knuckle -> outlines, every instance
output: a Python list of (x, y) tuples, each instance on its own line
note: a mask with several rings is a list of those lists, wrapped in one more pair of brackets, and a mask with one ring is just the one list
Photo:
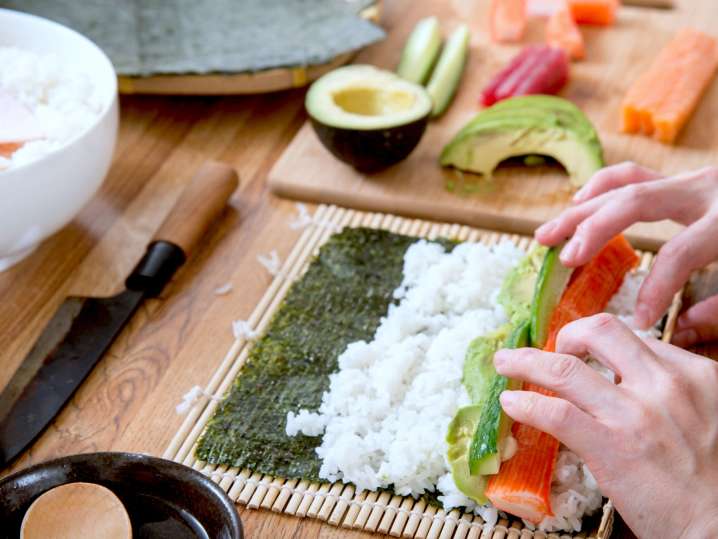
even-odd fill
[(642, 167), (633, 161), (627, 161), (622, 164), (624, 172), (628, 175), (633, 176), (638, 174), (642, 172)]
[(599, 313), (589, 318), (593, 330), (597, 331), (606, 330), (611, 330), (616, 328), (620, 323), (617, 318), (613, 315), (608, 313)]
[(690, 248), (687, 242), (671, 241), (664, 245), (664, 247), (660, 249), (658, 256), (663, 262), (668, 262), (672, 263), (677, 262), (685, 258), (690, 253)]
[(651, 191), (650, 184), (644, 183), (633, 183), (635, 184), (630, 184), (622, 188), (622, 193), (624, 197), (624, 204), (631, 210), (639, 210), (644, 206)]
[(551, 360), (550, 370), (555, 382), (559, 385), (564, 385), (568, 382), (573, 379), (579, 368), (579, 360), (570, 356), (558, 356)]
[(519, 402), (520, 411), (522, 415), (526, 418), (532, 418), (538, 415), (537, 410), (538, 405), (536, 395), (529, 392), (523, 396), (523, 398)]
[(547, 412), (545, 416), (545, 420), (548, 426), (555, 429), (564, 425), (571, 419), (571, 410), (570, 405), (565, 400), (557, 399)]

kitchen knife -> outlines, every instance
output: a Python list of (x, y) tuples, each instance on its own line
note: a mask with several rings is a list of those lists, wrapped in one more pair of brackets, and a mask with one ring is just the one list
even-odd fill
[(90, 372), (145, 298), (157, 296), (179, 267), (184, 263), (207, 229), (221, 214), (227, 201), (238, 185), (237, 173), (230, 166), (215, 162), (208, 162), (202, 166), (183, 192), (149, 245), (144, 255), (125, 282), (126, 290), (115, 296), (107, 298), (68, 297), (58, 309), (0, 396), (0, 468), (4, 467), (22, 452), (47, 426), (63, 407)]

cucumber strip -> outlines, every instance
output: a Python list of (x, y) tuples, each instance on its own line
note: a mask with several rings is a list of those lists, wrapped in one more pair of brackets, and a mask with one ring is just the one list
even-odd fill
[(427, 90), (433, 101), (432, 117), (440, 116), (448, 107), (457, 89), (463, 73), (469, 46), (469, 31), (467, 25), (461, 25), (449, 37), (436, 66), (427, 85)]
[[(469, 451), (469, 468), (471, 475), (490, 475), (498, 473), (501, 462), (500, 448), (504, 446), (503, 442), (510, 432), (512, 421), (502, 410), (499, 399), (501, 393), (505, 390), (517, 389), (522, 385), (518, 382), (497, 374), (494, 379), (488, 395), (481, 410), (481, 416), (473, 437)], [(530, 320), (524, 320), (515, 326), (505, 343), (505, 348), (519, 348), (527, 346), (529, 341), (530, 327)], [(492, 356), (489, 361), (494, 361)]]
[(559, 257), (563, 244), (549, 249), (544, 259), (536, 284), (531, 312), (531, 345), (542, 349), (547, 341), (551, 317), (570, 279), (573, 269), (564, 267), (561, 263)]
[(424, 84), (428, 77), (439, 53), (441, 46), (441, 36), (438, 19), (434, 17), (429, 17), (419, 21), (414, 28), (404, 47), (397, 70), (399, 76), (405, 79), (418, 84)]

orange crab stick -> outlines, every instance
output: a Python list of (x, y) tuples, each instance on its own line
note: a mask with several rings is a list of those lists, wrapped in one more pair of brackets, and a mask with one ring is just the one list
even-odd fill
[[(495, 507), (535, 523), (552, 514), (550, 502), (550, 490), (559, 444), (555, 438), (532, 427), (515, 422), (512, 428), (512, 433), (517, 442), (518, 449), (513, 457), (502, 464), (498, 474), (492, 476), (488, 483), (485, 494)], [(639, 258), (626, 239), (620, 235), (615, 237), (588, 263), (574, 272), (551, 318), (545, 351), (555, 351), (556, 337), (560, 329), (571, 321), (601, 312), (621, 286), (626, 273), (638, 264)], [(553, 392), (526, 382), (522, 388), (551, 396)]]

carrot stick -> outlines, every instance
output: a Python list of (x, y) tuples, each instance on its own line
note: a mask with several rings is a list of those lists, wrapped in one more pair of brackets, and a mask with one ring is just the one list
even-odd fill
[[(490, 478), (485, 494), (496, 508), (536, 523), (551, 515), (550, 490), (559, 444), (555, 438), (532, 427), (515, 422), (511, 431), (517, 442), (518, 448), (515, 456), (502, 464), (499, 473)], [(562, 327), (572, 321), (601, 312), (620, 287), (626, 273), (638, 264), (639, 259), (634, 250), (623, 236), (619, 235), (610, 240), (598, 254), (584, 266), (575, 270), (551, 318), (547, 343), (543, 350), (555, 352), (556, 336)], [(553, 396), (553, 392), (526, 382), (522, 389)]]

